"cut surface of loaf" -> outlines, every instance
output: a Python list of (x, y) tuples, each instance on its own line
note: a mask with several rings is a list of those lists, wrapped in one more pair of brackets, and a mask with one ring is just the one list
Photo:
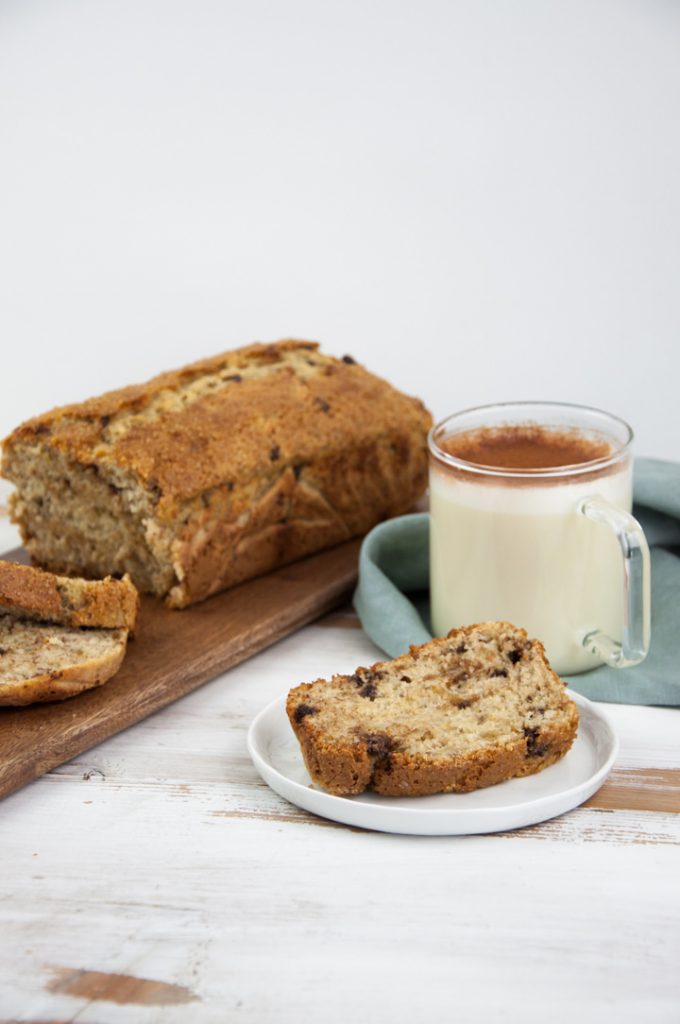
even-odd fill
[(565, 685), (549, 667), (542, 644), (508, 623), (484, 623), (452, 631), (447, 637), (412, 649), (409, 654), (347, 674), (298, 686), (288, 694), (287, 712), (313, 782), (335, 795), (352, 795), (370, 789), (387, 796), (416, 796), (445, 792), (466, 792), (539, 771), (559, 760), (571, 747), (578, 729), (578, 709), (565, 693)]
[(126, 629), (84, 629), (18, 619), (14, 615), (0, 614), (0, 705), (23, 705), (66, 698), (104, 683), (114, 675), (124, 658), (128, 634)]
[(120, 581), (111, 577), (96, 581), (58, 576), (27, 565), (0, 560), (0, 612), (27, 619), (71, 626), (134, 630), (139, 610), (139, 595), (128, 576)]
[(129, 574), (139, 589), (165, 597), (170, 606), (183, 607), (231, 585), (368, 531), (376, 522), (409, 510), (425, 489), (427, 468), (426, 437), (432, 419), (419, 400), (406, 396), (347, 357), (338, 360), (321, 353), (314, 342), (286, 341), (240, 348), (83, 403), (58, 409), (22, 424), (3, 444), (2, 473), (18, 487), (11, 506), (27, 549), (37, 563), (57, 572), (93, 577)]

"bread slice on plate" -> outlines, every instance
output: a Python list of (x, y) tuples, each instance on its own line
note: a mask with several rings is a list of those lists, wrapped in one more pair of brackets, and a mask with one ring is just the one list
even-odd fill
[(134, 630), (139, 610), (139, 595), (128, 575), (121, 580), (110, 577), (102, 580), (89, 580), (59, 576), (27, 565), (0, 560), (0, 614), (7, 613), (26, 619), (71, 626)]
[(529, 639), (525, 631), (504, 622), (489, 622), (453, 630), (448, 636), (411, 649), (409, 654), (343, 675), (298, 686), (288, 694), (287, 712), (313, 782), (334, 795), (355, 795), (369, 789), (387, 796), (418, 796), (446, 792), (466, 792), (541, 771), (565, 755), (576, 737), (579, 711), (565, 692), (565, 685), (549, 666), (542, 643)]
[(129, 579), (117, 580), (110, 577), (101, 581), (62, 577), (27, 566), (0, 560), (0, 705), (23, 705), (67, 698), (108, 681), (118, 670), (124, 658), (128, 637), (136, 624), (139, 607), (138, 592)]
[(125, 655), (128, 633), (126, 629), (88, 629), (56, 625), (17, 618), (13, 615), (0, 615), (0, 705), (20, 705), (63, 699), (105, 683), (117, 672)]

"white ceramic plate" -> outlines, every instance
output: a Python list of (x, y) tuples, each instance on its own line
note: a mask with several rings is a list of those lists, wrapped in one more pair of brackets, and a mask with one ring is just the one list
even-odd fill
[(616, 758), (619, 744), (611, 725), (601, 710), (579, 694), (568, 691), (580, 710), (580, 724), (577, 738), (571, 750), (560, 762), (533, 776), (511, 780), (466, 794), (444, 794), (415, 798), (386, 797), (367, 792), (354, 797), (341, 797), (330, 795), (313, 784), (306, 770), (300, 749), (285, 712), (285, 695), (268, 705), (252, 722), (248, 735), (248, 751), (259, 774), (272, 789), (292, 803), (317, 815), (346, 824), (386, 832), (420, 835), (457, 835), (504, 831), (534, 824), (559, 815), (583, 803), (602, 785)]

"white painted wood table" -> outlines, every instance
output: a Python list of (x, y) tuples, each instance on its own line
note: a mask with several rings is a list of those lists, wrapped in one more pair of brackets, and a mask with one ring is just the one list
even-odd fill
[(278, 798), (257, 776), (246, 751), (246, 729), (257, 711), (293, 684), (372, 662), (379, 656), (348, 607), (295, 634), (157, 714), (2, 801), (0, 1021), (96, 1024), (123, 1022), (293, 1022), (548, 1021), (680, 1022), (680, 712), (669, 709), (607, 706), (622, 745), (611, 780), (587, 805), (547, 823), (512, 833), (458, 838), (417, 838), (355, 830), (313, 817)]

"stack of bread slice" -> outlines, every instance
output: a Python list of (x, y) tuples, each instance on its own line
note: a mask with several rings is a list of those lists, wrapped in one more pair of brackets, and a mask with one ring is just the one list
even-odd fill
[(57, 576), (29, 566), (0, 560), (0, 705), (20, 705), (63, 699), (105, 683), (117, 672), (124, 658), (128, 638), (136, 626), (140, 597), (128, 576), (120, 580), (111, 577), (94, 581)]

